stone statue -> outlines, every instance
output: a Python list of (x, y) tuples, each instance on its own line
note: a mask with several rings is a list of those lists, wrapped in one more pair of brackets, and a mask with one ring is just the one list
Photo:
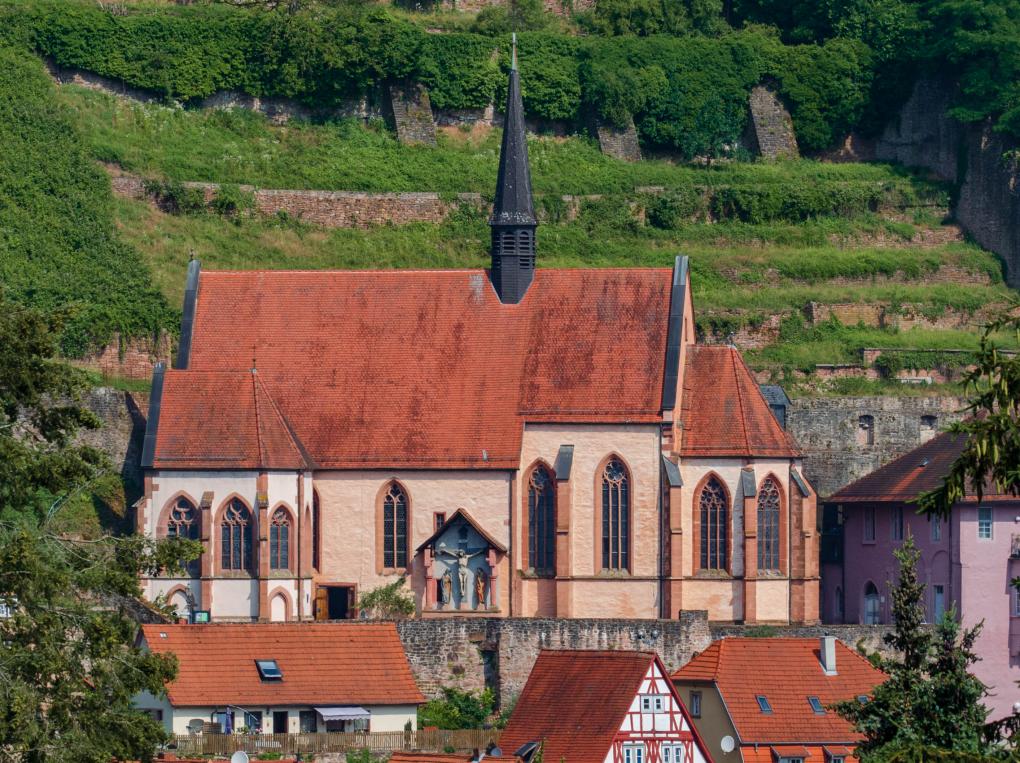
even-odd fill
[(484, 570), (480, 568), (476, 570), (475, 577), (476, 604), (475, 609), (481, 608), (484, 609), (486, 605), (486, 598), (487, 576)]
[(466, 600), (468, 596), (468, 580), (470, 572), (468, 565), (471, 558), (478, 556), (485, 552), (485, 548), (475, 552), (469, 553), (463, 549), (458, 549), (452, 552), (442, 548), (439, 553), (453, 558), (457, 560), (457, 570), (459, 586), (459, 594), (462, 602)]
[(448, 604), (452, 602), (452, 577), (448, 568), (440, 580), (440, 605)]

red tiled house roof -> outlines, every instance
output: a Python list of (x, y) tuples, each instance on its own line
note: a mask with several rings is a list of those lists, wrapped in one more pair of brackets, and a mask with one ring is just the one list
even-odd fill
[[(829, 502), (838, 503), (863, 502), (908, 502), (916, 498), (919, 494), (939, 487), (950, 468), (962, 451), (965, 443), (965, 435), (947, 432), (936, 436), (927, 442), (841, 489), (829, 498)], [(1017, 496), (1003, 493), (990, 481), (984, 488), (983, 500), (1020, 500)], [(977, 500), (976, 494), (969, 490), (964, 500), (971, 502)]]
[[(474, 754), (468, 754), (397, 751), (390, 754), (389, 763), (470, 763)], [(483, 760), (492, 763), (516, 763), (520, 760), (513, 755), (485, 755)]]
[[(299, 468), (311, 463), (320, 468), (517, 468), (525, 422), (658, 423), (661, 418), (672, 283), (671, 269), (539, 269), (520, 305), (501, 303), (484, 271), (289, 271), (203, 272), (199, 278), (187, 369), (166, 371), (151, 464), (153, 468)], [(705, 347), (689, 354), (684, 395), (684, 453), (707, 455), (796, 455), (796, 450), (776, 421), (735, 349)]]
[(571, 763), (602, 763), (655, 655), (649, 652), (579, 651), (558, 651), (545, 650), (540, 653), (499, 742), (504, 753), (513, 753), (528, 742), (543, 742), (543, 760)]
[[(673, 674), (673, 681), (713, 681), (721, 695), (742, 744), (786, 745), (854, 743), (861, 737), (848, 722), (830, 710), (822, 714), (814, 713), (808, 701), (808, 696), (817, 696), (823, 706), (870, 693), (886, 677), (864, 658), (840, 642), (836, 642), (836, 675), (825, 675), (820, 660), (820, 645), (818, 639), (780, 638), (725, 638), (714, 642), (705, 650)], [(765, 696), (772, 708), (772, 714), (762, 713), (756, 698), (759, 694)]]
[(681, 455), (690, 457), (733, 456), (770, 456), (787, 457), (799, 455), (798, 449), (786, 431), (779, 426), (753, 377), (736, 348), (727, 346), (692, 346), (688, 351), (684, 382), (682, 410), (683, 433)]
[[(317, 704), (394, 705), (420, 704), (425, 700), (415, 683), (394, 623), (349, 623), (311, 624), (262, 623), (258, 624), (142, 625), (142, 632), (148, 648), (156, 654), (175, 653), (179, 662), (178, 677), (166, 687), (171, 704), (178, 707), (234, 704), (255, 706)], [(255, 664), (256, 659), (275, 659), (284, 677), (279, 681), (262, 681)]]

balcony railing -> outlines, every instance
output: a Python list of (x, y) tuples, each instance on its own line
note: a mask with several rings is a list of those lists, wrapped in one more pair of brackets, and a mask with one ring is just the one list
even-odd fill
[(229, 758), (234, 752), (242, 750), (250, 754), (277, 753), (285, 757), (301, 754), (344, 752), (365, 749), (380, 753), (407, 750), (442, 752), (452, 748), (455, 752), (470, 752), (477, 748), (483, 750), (491, 743), (498, 743), (500, 730), (471, 729), (467, 730), (421, 730), (386, 732), (333, 732), (294, 734), (215, 734), (173, 735), (166, 748), (174, 751), (178, 757), (210, 755)]

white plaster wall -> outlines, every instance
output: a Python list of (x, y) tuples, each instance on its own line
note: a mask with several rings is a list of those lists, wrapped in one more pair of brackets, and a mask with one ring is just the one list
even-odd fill
[[(135, 707), (146, 709), (162, 709), (164, 713), (164, 728), (174, 734), (189, 734), (188, 725), (193, 719), (213, 722), (215, 711), (222, 711), (224, 707), (195, 707), (173, 708), (164, 699), (163, 704), (151, 695), (144, 693), (137, 696), (134, 701)], [(407, 722), (411, 722), (413, 728), (417, 727), (417, 705), (395, 705), (391, 706), (377, 705), (364, 707), (371, 713), (370, 728), (371, 732), (403, 731)], [(248, 711), (262, 712), (263, 731), (271, 734), (273, 711), (288, 711), (288, 733), (299, 733), (300, 711), (313, 709), (312, 705), (282, 707), (264, 706), (251, 706), (241, 703)], [(241, 711), (235, 708), (237, 722), (241, 723)], [(326, 730), (320, 718), (318, 724), (320, 732)], [(323, 703), (319, 706), (330, 704), (345, 704), (341, 702)]]
[[(155, 600), (160, 594), (164, 596), (172, 589), (182, 585), (189, 589), (195, 601), (196, 610), (205, 608), (201, 600), (201, 585), (199, 579), (173, 578), (156, 578), (148, 581), (146, 594), (150, 600)], [(188, 612), (178, 612), (182, 616), (186, 616)]]
[[(570, 535), (573, 575), (596, 575), (595, 541), (596, 511), (601, 512), (601, 477), (596, 471), (608, 456), (615, 454), (622, 458), (631, 471), (632, 573), (637, 576), (656, 576), (659, 571), (659, 536), (658, 529), (661, 453), (658, 425), (527, 424), (524, 432), (517, 504), (515, 511), (518, 547), (523, 549), (527, 539), (525, 526), (527, 493), (525, 480), (532, 464), (540, 458), (553, 468), (560, 445), (569, 444), (574, 446), (571, 480), (572, 497)], [(657, 611), (636, 616), (657, 616)], [(600, 616), (628, 616), (621, 614), (611, 615), (605, 612)]]
[(790, 616), (789, 600), (790, 594), (790, 585), (788, 579), (774, 580), (765, 580), (759, 579), (755, 584), (756, 613), (754, 618), (758, 621), (785, 623), (789, 622)]
[(215, 609), (213, 615), (216, 620), (230, 619), (245, 620), (258, 616), (258, 606), (259, 600), (257, 579), (242, 578), (244, 579), (215, 579), (212, 584), (213, 589), (212, 596)]
[[(395, 576), (378, 574), (376, 555), (376, 510), (379, 493), (391, 480), (398, 480), (407, 492), (410, 504), (409, 562), (413, 568), (419, 561), (414, 552), (434, 531), (434, 513), (443, 511), (449, 519), (458, 508), (464, 508), (486, 532), (505, 546), (509, 546), (509, 472), (455, 471), (340, 471), (316, 472), (315, 489), (319, 496), (321, 520), (321, 567), (317, 578), (320, 582), (355, 583), (360, 593), (391, 581)], [(497, 568), (500, 579), (497, 585), (500, 610), (507, 611), (506, 559)], [(419, 590), (414, 591), (420, 608), (422, 603), (421, 576), (415, 568), (411, 579)]]
[(382, 732), (403, 731), (407, 723), (410, 722), (412, 729), (417, 728), (417, 705), (393, 705), (391, 706), (366, 706), (371, 713), (370, 726), (370, 732)]
[[(297, 618), (298, 583), (297, 579), (271, 579), (268, 584), (268, 592), (270, 608), (270, 619), (274, 622), (283, 622), (286, 611), (286, 606), (284, 598), (278, 594), (285, 591), (290, 603), (290, 619)], [(304, 613), (308, 614), (307, 606)]]
[(649, 579), (641, 580), (613, 578), (597, 579), (592, 578), (584, 580), (573, 580), (571, 586), (571, 616), (577, 618), (658, 618), (659, 608), (659, 584), (657, 579)]
[(145, 710), (160, 710), (163, 714), (163, 726), (165, 731), (173, 732), (173, 709), (166, 697), (159, 698), (147, 691), (142, 691), (135, 695), (132, 700), (132, 706), (138, 709)]

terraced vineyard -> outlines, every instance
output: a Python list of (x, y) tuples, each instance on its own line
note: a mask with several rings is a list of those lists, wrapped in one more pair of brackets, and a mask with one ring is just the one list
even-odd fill
[[(947, 220), (948, 190), (893, 166), (802, 161), (778, 164), (730, 163), (700, 166), (654, 161), (626, 164), (602, 156), (590, 139), (542, 137), (531, 141), (534, 182), (545, 223), (540, 231), (540, 267), (668, 266), (679, 252), (692, 256), (694, 302), (705, 339), (736, 342), (762, 380), (777, 379), (810, 392), (927, 392), (939, 389), (864, 378), (820, 379), (817, 365), (861, 363), (863, 348), (922, 348), (931, 352), (974, 349), (982, 318), (1010, 298), (997, 257), (966, 241), (957, 227)], [(67, 85), (59, 96), (76, 113), (94, 157), (120, 170), (164, 181), (244, 183), (259, 187), (386, 191), (492, 192), (498, 151), (498, 130), (446, 130), (436, 148), (401, 146), (383, 127), (352, 122), (276, 125), (248, 112), (193, 111), (137, 104)], [(209, 268), (257, 268), (479, 267), (487, 264), (488, 231), (482, 208), (462, 207), (441, 222), (326, 230), (290, 217), (223, 216), (212, 213), (171, 214), (144, 200), (118, 198), (115, 213), (122, 238), (142, 253), (160, 290), (174, 303), (180, 303), (187, 260), (194, 254)], [(568, 204), (561, 194), (597, 195)]]

